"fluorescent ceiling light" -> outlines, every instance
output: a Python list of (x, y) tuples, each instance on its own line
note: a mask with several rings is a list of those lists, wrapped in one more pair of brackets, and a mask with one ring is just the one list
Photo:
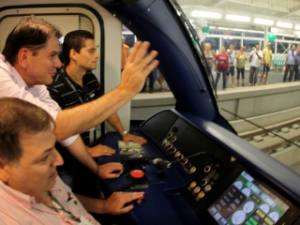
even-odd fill
[(289, 31), (290, 34), (287, 34), (289, 33), (285, 31), (287, 30), (283, 30), (279, 28), (273, 27), (271, 28), (271, 32), (277, 35), (277, 36), (292, 37), (294, 36), (293, 33)]
[(294, 30), (300, 30), (300, 24), (295, 24), (294, 28), (296, 29)]
[(223, 30), (229, 30), (233, 31), (246, 32), (255, 33), (259, 33), (263, 34), (265, 33), (264, 31), (252, 30), (243, 29), (228, 27), (218, 27), (218, 29)]
[(192, 23), (196, 22), (192, 19), (189, 20), (191, 24)]
[(231, 30), (233, 28), (223, 27), (218, 27), (219, 30)]
[(294, 34), (298, 37), (300, 37), (300, 32), (298, 31), (294, 32)]
[(250, 17), (246, 16), (235, 15), (231, 14), (228, 14), (225, 16), (226, 20), (227, 20), (239, 22), (250, 22)]
[(254, 23), (257, 24), (269, 26), (272, 26), (274, 23), (274, 21), (268, 19), (258, 18), (254, 18)]
[(281, 21), (277, 21), (276, 26), (279, 27), (283, 28), (287, 28), (291, 29), (293, 26), (293, 24), (291, 23)]
[(221, 19), (222, 18), (222, 14), (215, 12), (203, 11), (197, 10), (193, 10), (191, 13), (191, 15), (192, 17), (203, 18), (217, 19)]

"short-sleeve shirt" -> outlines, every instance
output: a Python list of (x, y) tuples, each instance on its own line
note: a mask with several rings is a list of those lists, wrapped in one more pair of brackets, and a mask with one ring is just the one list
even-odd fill
[(272, 50), (267, 47), (265, 47), (263, 51), (263, 63), (266, 65), (271, 65), (272, 55)]
[[(72, 80), (65, 70), (66, 69), (61, 69), (57, 74), (52, 85), (48, 87), (51, 97), (59, 104), (62, 109), (73, 107), (93, 100), (99, 97), (104, 93), (95, 75), (91, 72), (87, 72), (83, 77), (83, 85), (82, 87)], [(98, 141), (101, 135), (101, 128), (100, 123), (99, 125), (87, 131), (82, 133), (81, 136), (85, 144), (89, 146), (92, 146), (98, 143)]]
[(0, 181), (0, 194), (1, 198), (0, 205), (0, 217), (1, 225), (49, 225), (78, 225), (81, 223), (71, 218), (70, 213), (83, 221), (88, 221), (87, 224), (96, 225), (100, 225), (85, 209), (67, 185), (65, 185), (61, 179), (57, 177), (56, 183), (51, 190), (51, 193), (60, 204), (64, 207), (65, 211), (52, 209), (43, 204), (36, 201), (34, 197), (28, 195), (13, 189)]
[[(55, 121), (58, 113), (61, 109), (59, 106), (50, 96), (46, 86), (44, 85), (36, 85), (29, 87), (27, 85), (18, 72), (10, 63), (6, 61), (5, 57), (0, 53), (0, 97), (13, 97), (21, 99), (29, 102), (42, 108), (50, 114)], [(61, 142), (65, 146), (71, 145), (78, 137), (78, 134), (68, 138)]]
[(257, 49), (253, 50), (250, 54), (250, 66), (252, 67), (259, 68), (261, 65), (262, 60), (263, 56), (261, 51), (259, 50), (255, 50)]
[(218, 71), (227, 71), (229, 67), (229, 59), (228, 54), (224, 53), (220, 53), (220, 54), (215, 55), (216, 63), (216, 67)]
[(295, 63), (296, 60), (295, 59), (295, 52), (293, 50), (289, 50), (288, 52), (287, 59), (287, 64), (290, 65), (295, 65), (296, 61)]
[(245, 66), (247, 58), (245, 53), (238, 53), (236, 59), (236, 67), (240, 69), (245, 68)]

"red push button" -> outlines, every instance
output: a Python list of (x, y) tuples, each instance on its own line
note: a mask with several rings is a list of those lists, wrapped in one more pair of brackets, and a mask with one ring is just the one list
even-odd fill
[(134, 179), (140, 179), (144, 177), (144, 175), (145, 175), (143, 170), (137, 169), (133, 169), (135, 170), (130, 171), (130, 177)]

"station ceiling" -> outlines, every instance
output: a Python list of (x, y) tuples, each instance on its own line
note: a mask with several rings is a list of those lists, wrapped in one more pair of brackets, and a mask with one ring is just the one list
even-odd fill
[[(278, 19), (296, 24), (300, 24), (300, 0), (177, 0), (189, 18), (191, 11), (199, 9), (203, 9), (220, 12), (220, 13), (225, 14), (229, 13), (234, 14), (245, 15), (253, 17), (264, 17), (275, 20), (279, 20)], [(226, 22), (223, 20), (218, 21), (212, 21), (211, 23), (215, 25), (221, 25)], [(240, 26), (245, 26), (244, 24)]]

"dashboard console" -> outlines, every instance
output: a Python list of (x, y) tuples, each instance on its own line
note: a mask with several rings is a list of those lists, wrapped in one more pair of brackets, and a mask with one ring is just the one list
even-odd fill
[[(173, 225), (273, 225), (299, 225), (300, 211), (298, 193), (292, 193), (288, 185), (277, 177), (277, 172), (287, 177), (293, 177), (292, 183), (299, 183), (299, 176), (272, 159), (259, 151), (244, 143), (235, 143), (235, 145), (242, 146), (240, 153), (231, 148), (228, 143), (237, 142), (221, 128), (217, 134), (218, 127), (211, 128), (209, 124), (195, 125), (176, 111), (169, 110), (161, 112), (144, 122), (140, 129), (143, 135), (147, 136), (148, 142), (144, 147), (143, 152), (135, 157), (131, 157), (128, 161), (121, 157), (125, 166), (125, 173), (119, 180), (109, 183), (110, 191), (131, 191), (140, 190), (145, 192), (145, 197), (141, 203), (137, 204), (134, 210), (130, 215), (131, 224), (146, 225), (150, 224)], [(260, 163), (274, 169), (269, 172)], [(225, 135), (222, 139), (218, 134)], [(137, 178), (131, 175), (137, 173)]]

